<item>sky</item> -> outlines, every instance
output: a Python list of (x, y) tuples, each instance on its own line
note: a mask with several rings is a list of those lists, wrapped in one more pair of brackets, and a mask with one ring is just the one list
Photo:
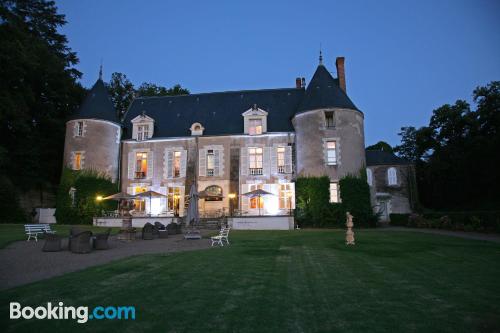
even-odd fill
[(236, 90), (294, 87), (296, 77), (305, 77), (308, 83), (318, 64), (319, 49), (321, 44), (326, 68), (336, 76), (335, 57), (346, 57), (346, 78), (348, 95), (365, 116), (365, 141), (367, 146), (382, 140), (394, 145), (400, 142), (398, 132), (402, 126), (427, 126), (433, 110), (442, 105), (464, 99), (472, 103), (471, 95), (475, 87), (500, 79), (500, 1), (496, 0), (344, 1), (207, 1), (55, 0), (61, 14), (65, 14), (68, 22), (61, 30), (69, 38), (69, 45), (81, 60), (77, 67), (83, 74), (81, 84), (90, 88), (98, 77), (99, 66), (102, 60), (105, 81), (109, 80), (112, 72), (122, 72), (137, 86), (146, 81), (169, 87), (178, 83), (195, 93)]

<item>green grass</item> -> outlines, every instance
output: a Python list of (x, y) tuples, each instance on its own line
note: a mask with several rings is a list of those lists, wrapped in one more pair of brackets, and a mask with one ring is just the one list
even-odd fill
[[(357, 230), (355, 247), (345, 247), (343, 231), (303, 231), (232, 232), (231, 239), (233, 243), (230, 247), (165, 255), (139, 256), (2, 292), (0, 324), (6, 331), (45, 332), (101, 332), (359, 332), (491, 332), (500, 330), (500, 246), (496, 243), (417, 233), (376, 230)], [(77, 324), (72, 321), (24, 320), (8, 320), (8, 304), (12, 300), (31, 306), (62, 301), (67, 305), (135, 305), (137, 310), (136, 321), (92, 320), (85, 324)]]
[[(24, 224), (0, 224), (0, 249), (2, 249), (12, 242), (27, 239), (24, 228)], [(50, 229), (57, 231), (57, 233), (63, 236), (67, 236), (71, 227), (74, 225), (60, 225), (53, 224)], [(102, 232), (105, 228), (96, 226), (86, 225), (75, 225), (77, 227), (94, 232)], [(117, 233), (120, 228), (112, 228), (112, 233)]]

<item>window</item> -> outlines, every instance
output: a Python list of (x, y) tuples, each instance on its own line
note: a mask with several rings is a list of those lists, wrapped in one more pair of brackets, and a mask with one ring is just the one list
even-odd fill
[(397, 172), (395, 168), (394, 167), (390, 167), (387, 171), (388, 185), (397, 185)]
[(330, 183), (330, 202), (332, 203), (336, 203), (340, 202), (339, 197), (338, 183), (333, 182), (335, 183)]
[(368, 185), (371, 186), (373, 185), (373, 174), (371, 169), (366, 169), (367, 181)]
[(136, 163), (135, 174), (135, 178), (138, 179), (146, 178), (147, 174), (148, 162), (148, 153), (146, 152), (138, 152), (140, 153), (136, 153)]
[(74, 155), (74, 170), (81, 170), (82, 154), (81, 152), (76, 152)]
[(327, 141), (326, 146), (327, 152), (327, 165), (336, 165), (337, 163), (336, 144), (336, 142), (334, 141)]
[(262, 134), (262, 119), (249, 119), (249, 134), (251, 135), (255, 135)]
[(279, 187), (279, 208), (282, 209), (291, 209), (292, 207), (292, 193), (291, 184), (280, 184)]
[(249, 148), (249, 163), (250, 175), (262, 175), (263, 173), (263, 148)]
[[(146, 207), (146, 203), (145, 199), (135, 199), (134, 202), (134, 210), (138, 212), (144, 212)], [(137, 194), (148, 191), (147, 190), (147, 188), (142, 186), (136, 186), (134, 189), (134, 194)]]
[(206, 159), (207, 167), (207, 176), (214, 176), (215, 158), (214, 150), (207, 150), (207, 161)]
[(76, 125), (76, 136), (81, 137), (83, 137), (83, 133), (84, 123), (83, 121), (78, 121)]
[(177, 215), (179, 211), (180, 205), (180, 187), (169, 187), (168, 189), (167, 196), (168, 210), (174, 212), (176, 216)]
[[(261, 195), (261, 197), (254, 197), (250, 199), (250, 208), (253, 209), (260, 209), (264, 208), (264, 199)], [(249, 190), (250, 192), (258, 189), (263, 189), (263, 185), (261, 184), (251, 184), (253, 185), (249, 185)]]
[(278, 147), (277, 150), (277, 161), (278, 173), (282, 173), (281, 174), (285, 173), (285, 147)]
[(207, 187), (206, 187), (204, 191), (206, 195), (204, 199), (206, 201), (222, 201), (223, 199), (223, 192), (221, 187), (216, 185), (212, 185)]
[(138, 125), (137, 140), (140, 141), (147, 140), (149, 137), (149, 125)]
[(335, 127), (334, 111), (328, 111), (326, 112), (325, 113), (325, 125), (327, 128), (331, 128)]
[(179, 151), (174, 151), (173, 156), (174, 156), (173, 167), (174, 167), (173, 174), (174, 177), (180, 177), (181, 158), (181, 152)]

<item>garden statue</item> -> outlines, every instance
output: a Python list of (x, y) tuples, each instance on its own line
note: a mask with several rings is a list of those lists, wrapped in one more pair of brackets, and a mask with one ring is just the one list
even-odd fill
[(122, 227), (117, 237), (118, 239), (123, 240), (134, 240), (136, 231), (132, 226), (132, 216), (129, 212), (134, 208), (134, 204), (132, 200), (122, 199), (120, 202), (120, 215), (122, 218)]
[(346, 245), (355, 245), (355, 243), (354, 232), (352, 231), (353, 225), (353, 217), (348, 211), (346, 214), (347, 220), (346, 224), (347, 228), (346, 235)]

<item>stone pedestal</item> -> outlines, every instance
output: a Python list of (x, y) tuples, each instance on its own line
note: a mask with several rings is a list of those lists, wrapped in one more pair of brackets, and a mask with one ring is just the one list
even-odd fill
[(133, 202), (129, 200), (123, 200), (120, 204), (120, 211), (122, 218), (122, 227), (116, 239), (127, 241), (131, 241), (135, 240), (136, 236), (136, 229), (132, 227), (132, 216), (129, 211), (133, 208)]
[(354, 233), (352, 229), (353, 227), (353, 216), (348, 212), (347, 211), (346, 216), (347, 221), (346, 224), (347, 229), (346, 234), (346, 245), (355, 245), (355, 242)]

